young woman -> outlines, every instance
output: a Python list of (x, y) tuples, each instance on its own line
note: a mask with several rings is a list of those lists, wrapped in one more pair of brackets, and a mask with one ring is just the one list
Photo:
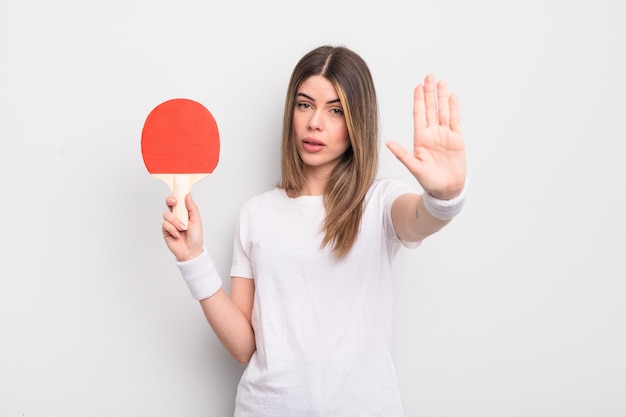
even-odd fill
[(368, 67), (359, 55), (345, 47), (321, 46), (304, 55), (294, 68), (287, 91), (283, 129), (281, 180), (276, 188), (249, 199), (242, 207), (234, 241), (230, 295), (221, 288), (222, 281), (203, 245), (202, 223), (197, 206), (189, 195), (183, 203), (189, 208), (189, 223), (186, 230), (170, 210), (178, 202), (169, 197), (162, 227), (164, 237), (194, 298), (199, 300), (208, 321), (223, 344), (239, 362), (248, 363), (238, 387), (235, 416), (275, 417), (332, 416), (404, 416), (391, 355), (392, 303), (391, 261), (401, 246), (416, 248), (423, 239), (443, 228), (460, 210), (464, 203), (466, 174), (465, 153), (460, 127), (458, 100), (448, 93), (446, 84), (430, 75), (414, 91), (414, 140), (412, 153), (392, 141), (386, 146), (409, 169), (424, 191), (423, 195), (398, 180), (376, 178), (378, 158), (378, 109), (374, 86)]

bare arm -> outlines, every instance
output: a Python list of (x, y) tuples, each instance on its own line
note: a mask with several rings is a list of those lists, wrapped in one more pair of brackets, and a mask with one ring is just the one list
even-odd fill
[(394, 229), (401, 240), (413, 242), (421, 240), (438, 231), (450, 222), (450, 220), (441, 220), (431, 215), (424, 206), (422, 195), (412, 194), (403, 194), (394, 201), (391, 211)]
[[(223, 345), (236, 360), (242, 363), (248, 362), (256, 349), (253, 329), (251, 323), (251, 315), (255, 289), (253, 280), (233, 277), (231, 284), (231, 292), (230, 297), (221, 287), (217, 292), (206, 298), (200, 299), (200, 304), (207, 320)], [(202, 223), (198, 209), (189, 194), (185, 201), (189, 214), (189, 222), (186, 231), (183, 225), (170, 210), (178, 203), (173, 197), (168, 197), (166, 203), (170, 209), (164, 213), (162, 229), (164, 238), (167, 245), (179, 262), (186, 262), (198, 257), (203, 252)]]
[(251, 323), (251, 315), (255, 291), (254, 280), (250, 279), (233, 277), (231, 283), (231, 291), (230, 298), (222, 288), (211, 297), (201, 300), (200, 303), (206, 318), (220, 341), (234, 358), (241, 363), (247, 363), (256, 349), (254, 332)]

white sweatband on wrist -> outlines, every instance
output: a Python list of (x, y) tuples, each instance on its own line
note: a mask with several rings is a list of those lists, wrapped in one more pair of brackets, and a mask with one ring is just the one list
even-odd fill
[(426, 209), (431, 215), (441, 220), (451, 220), (460, 213), (465, 203), (467, 191), (467, 178), (460, 194), (454, 198), (449, 200), (442, 200), (434, 197), (427, 192), (423, 193), (423, 202)]
[(207, 250), (203, 246), (203, 251), (201, 255), (188, 261), (180, 262), (177, 261), (176, 264), (194, 299), (199, 301), (200, 300), (208, 298), (216, 293), (222, 287), (222, 280)]

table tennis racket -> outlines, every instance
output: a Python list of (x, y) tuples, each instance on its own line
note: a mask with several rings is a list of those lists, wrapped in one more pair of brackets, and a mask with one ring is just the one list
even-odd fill
[(215, 119), (208, 109), (198, 102), (189, 99), (177, 98), (163, 102), (153, 109), (147, 117), (143, 127), (141, 141), (141, 148), (144, 164), (150, 174), (166, 183), (178, 201), (172, 212), (183, 222), (186, 229), (188, 223), (188, 213), (185, 203), (185, 197), (196, 183), (200, 180), (211, 174), (217, 165), (219, 159), (220, 145), (219, 132)]

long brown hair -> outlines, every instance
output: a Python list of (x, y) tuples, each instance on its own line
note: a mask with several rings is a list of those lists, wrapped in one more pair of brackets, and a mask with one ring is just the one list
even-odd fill
[(343, 258), (348, 254), (358, 236), (362, 215), (363, 204), (367, 191), (375, 178), (378, 167), (378, 108), (374, 84), (367, 64), (357, 53), (345, 47), (324, 45), (312, 50), (300, 59), (292, 72), (286, 96), (282, 136), (281, 175), (280, 187), (290, 191), (299, 192), (306, 181), (302, 161), (297, 152), (293, 130), (293, 116), (296, 103), (296, 93), (302, 82), (314, 75), (321, 75), (330, 81), (335, 88), (343, 108), (350, 142), (350, 146), (332, 172), (324, 192), (324, 200), (326, 215), (322, 228), (324, 235), (322, 246), (330, 245), (337, 258)]

